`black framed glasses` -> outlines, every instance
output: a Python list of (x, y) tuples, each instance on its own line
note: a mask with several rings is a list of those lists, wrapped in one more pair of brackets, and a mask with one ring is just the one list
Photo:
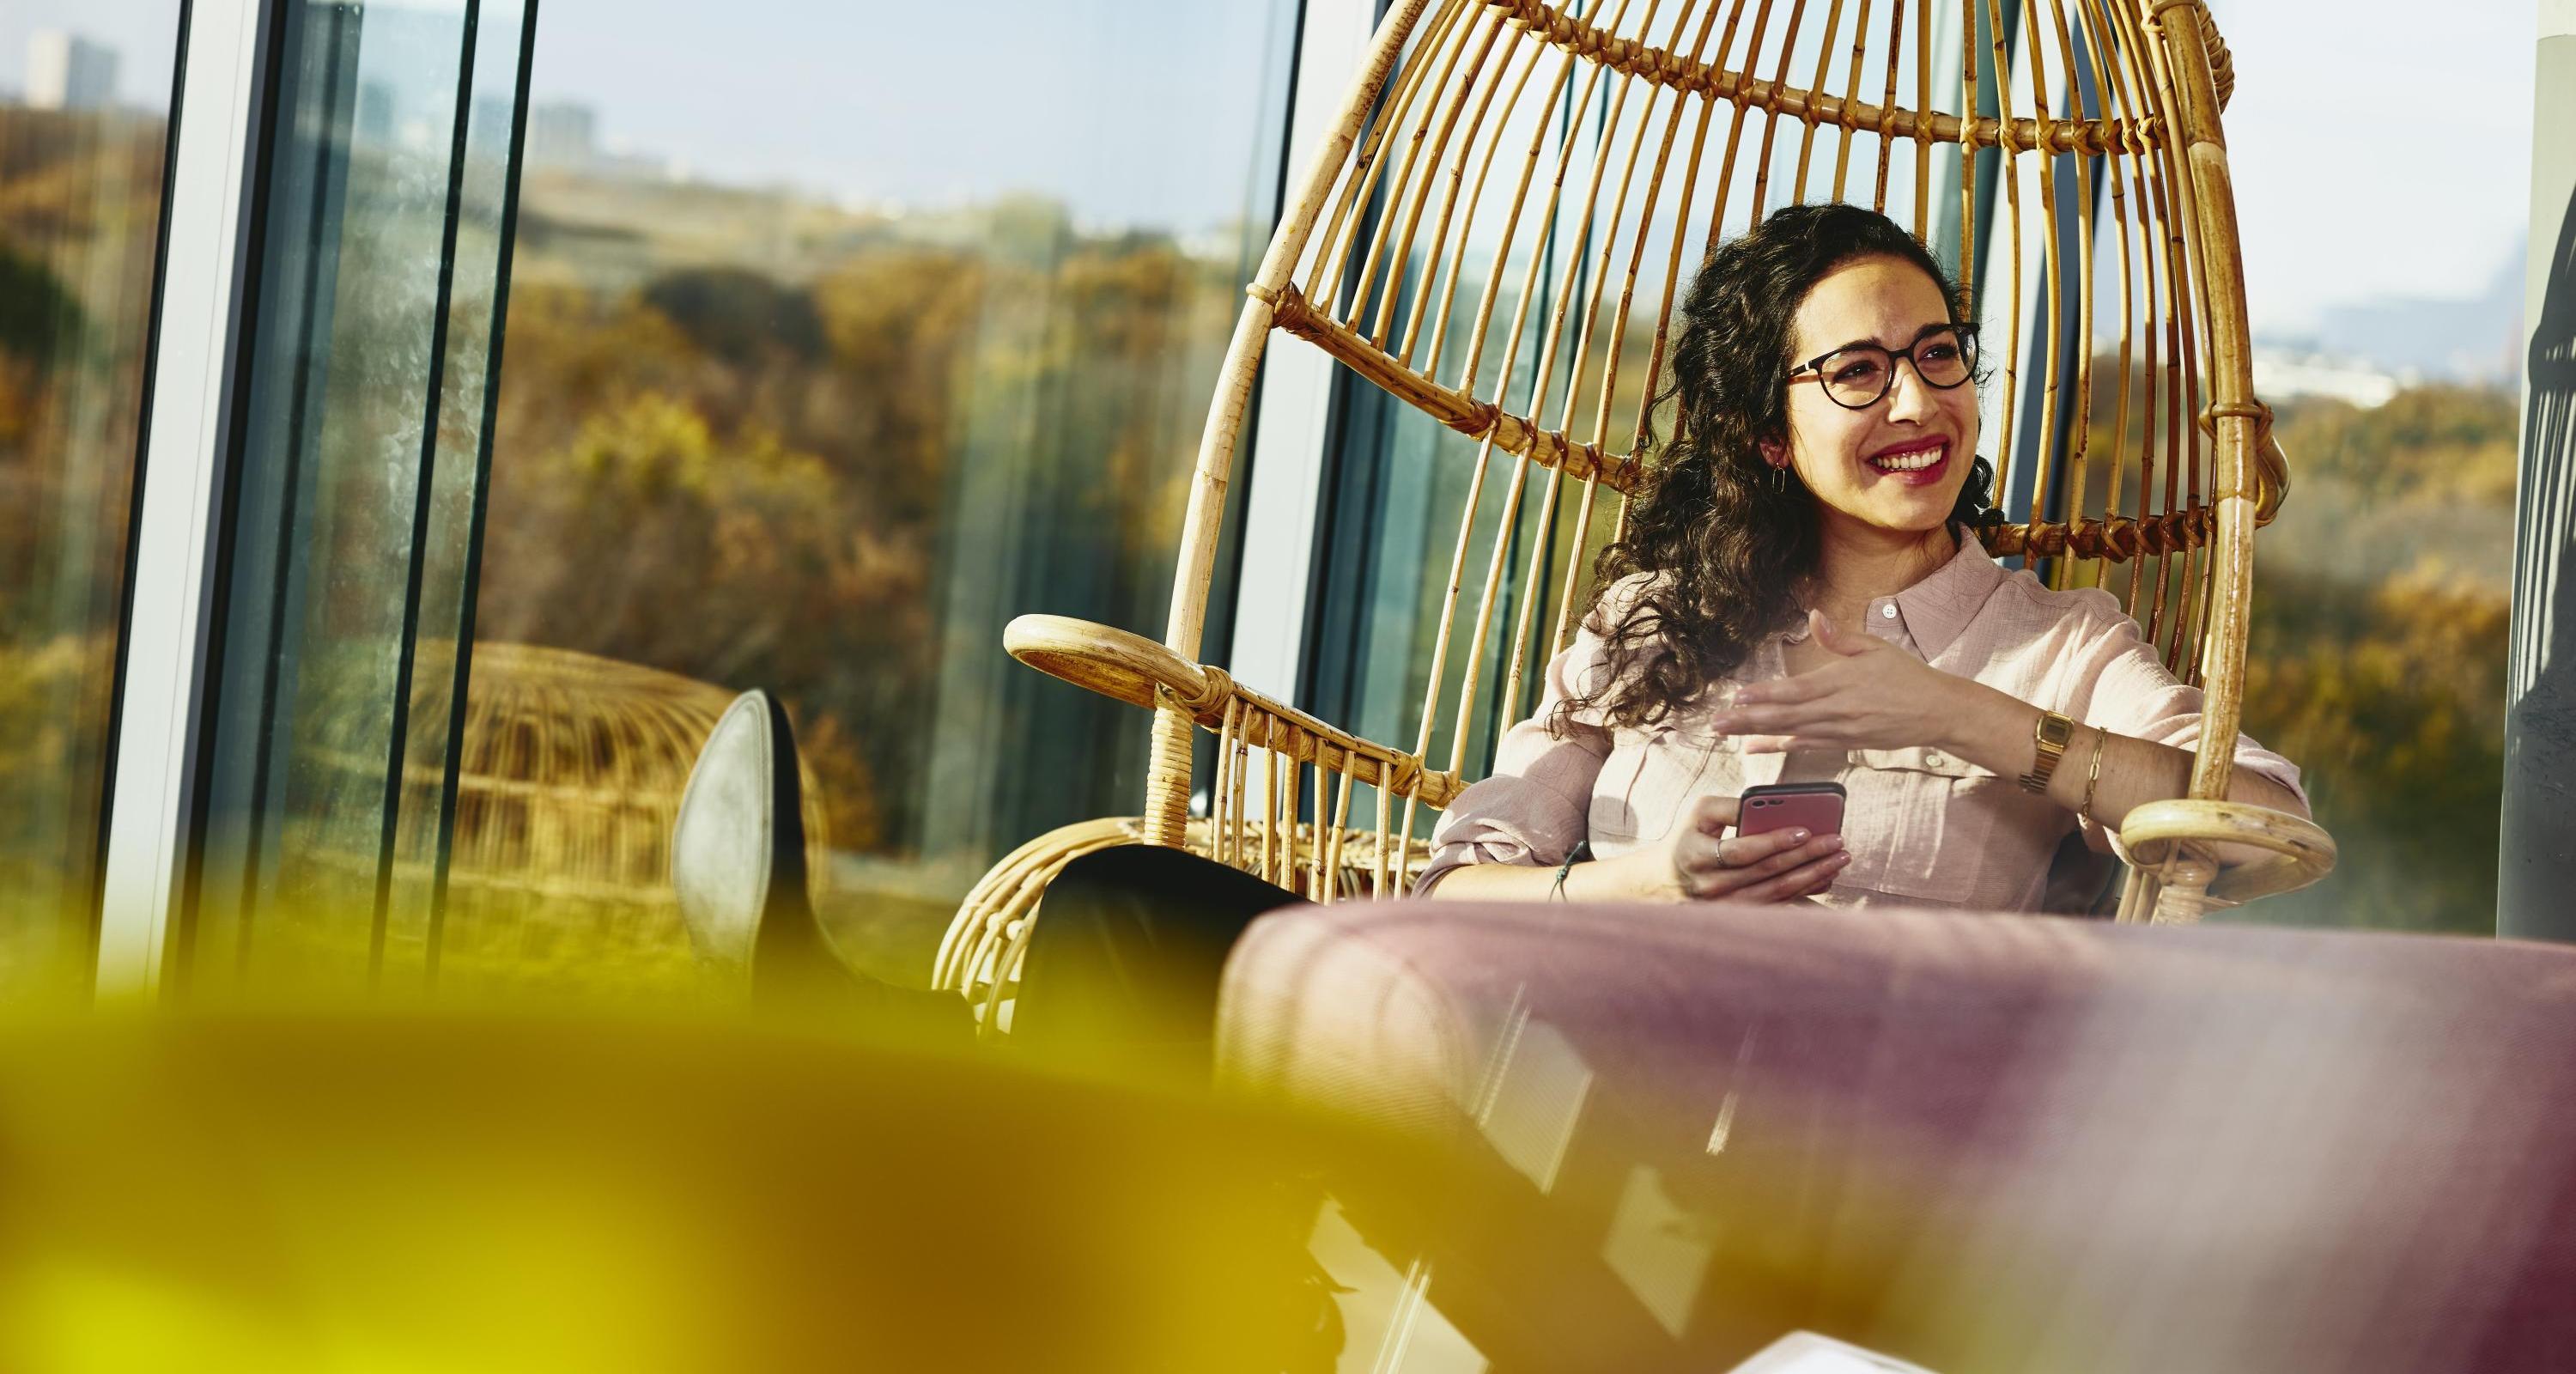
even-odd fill
[(1941, 327), (1921, 336), (1907, 348), (1893, 351), (1869, 344), (1855, 345), (1824, 354), (1790, 370), (1790, 382), (1812, 375), (1817, 378), (1829, 399), (1848, 409), (1865, 409), (1880, 400), (1891, 387), (1897, 360), (1910, 360), (1923, 383), (1936, 389), (1953, 389), (1972, 378), (1976, 356), (1976, 326), (1968, 323)]

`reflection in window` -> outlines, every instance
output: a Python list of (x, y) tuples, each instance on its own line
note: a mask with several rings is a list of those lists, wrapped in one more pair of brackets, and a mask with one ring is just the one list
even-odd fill
[(485, 397), (507, 209), (508, 154), (525, 8), (498, 0), (411, 0), (407, 3), (304, 0), (282, 8), (277, 46), (278, 116), (266, 154), (265, 214), (236, 479), (234, 536), (225, 558), (225, 622), (206, 757), (207, 830), (181, 946), (197, 983), (426, 975), (434, 939), (459, 623), (484, 434)]
[[(810, 774), (824, 911), (857, 963), (917, 985), (954, 904), (993, 858), (1051, 826), (1138, 807), (1146, 715), (1030, 673), (1001, 652), (1000, 629), (1012, 615), (1051, 611), (1159, 633), (1200, 420), (1250, 272), (1275, 212), (1296, 5), (1022, 1), (986, 7), (971, 48), (919, 7), (547, 0), (539, 20), (463, 752), (458, 821), (441, 977), (500, 967), (529, 940), (570, 941), (589, 962), (564, 974), (653, 983), (687, 963), (685, 936), (658, 870), (593, 858), (653, 852), (696, 746), (731, 691), (766, 686), (788, 702)], [(545, 850), (612, 794), (630, 837)], [(504, 795), (524, 799), (527, 844), (485, 833)], [(522, 730), (597, 747), (566, 753), (502, 747), (490, 732)], [(640, 716), (626, 704), (657, 689), (688, 705)]]
[(0, 1001), (42, 988), (78, 985), (90, 953), (131, 485), (142, 417), (168, 130), (168, 96), (181, 19), (178, 0), (80, 0), (13, 6), (0, 20), (0, 845)]

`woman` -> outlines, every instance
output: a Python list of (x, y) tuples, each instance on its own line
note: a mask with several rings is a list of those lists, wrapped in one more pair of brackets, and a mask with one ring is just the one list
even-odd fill
[[(1418, 889), (1443, 898), (1889, 903), (2042, 910), (2061, 842), (2076, 833), (2094, 854), (2117, 852), (2116, 829), (2134, 807), (2186, 793), (2201, 695), (2175, 678), (2108, 592), (2048, 590), (2029, 571), (2004, 572), (1974, 537), (1994, 474), (1980, 458), (1974, 328), (1956, 318), (1957, 292), (1925, 248), (1883, 214), (1838, 204), (1786, 207), (1711, 256), (1686, 299), (1666, 400), (1678, 402), (1673, 436), (1630, 510), (1627, 537), (1602, 555), (1597, 597), (1575, 641), (1552, 662), (1540, 711), (1505, 734), (1492, 776), (1465, 789), (1448, 809)], [(1828, 780), (1848, 790), (1841, 835), (1733, 834), (1740, 791), (1763, 782)], [(2307, 815), (2295, 765), (2239, 736), (2230, 798)]]

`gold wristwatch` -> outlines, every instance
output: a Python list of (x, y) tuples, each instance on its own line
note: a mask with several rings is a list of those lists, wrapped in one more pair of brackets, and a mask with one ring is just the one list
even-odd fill
[(2043, 711), (2035, 728), (2036, 759), (2033, 768), (2019, 778), (2021, 786), (2032, 793), (2045, 794), (2052, 776), (2072, 739), (2074, 724), (2068, 716), (2052, 711)]

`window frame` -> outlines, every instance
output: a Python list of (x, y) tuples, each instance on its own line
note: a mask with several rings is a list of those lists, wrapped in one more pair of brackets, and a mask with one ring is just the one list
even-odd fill
[(118, 648), (97, 927), (96, 994), (103, 999), (155, 996), (163, 985), (172, 922), (198, 826), (196, 776), (214, 637), (215, 568), (222, 548), (225, 480), (238, 440), (234, 424), (250, 298), (267, 130), (275, 105), (272, 60), (281, 0), (188, 0), (182, 11), (153, 343), (144, 401), (148, 414), (134, 485), (125, 616)]

